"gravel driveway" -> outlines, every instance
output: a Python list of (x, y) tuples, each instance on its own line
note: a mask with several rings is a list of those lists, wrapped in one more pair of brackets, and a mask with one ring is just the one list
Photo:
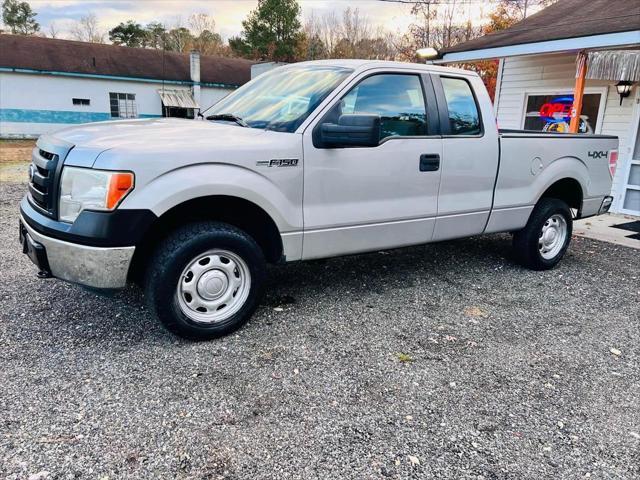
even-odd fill
[(35, 269), (18, 249), (16, 208), (25, 185), (0, 182), (0, 478), (64, 479), (177, 478), (290, 479), (467, 478), (483, 479), (640, 478), (640, 258), (638, 251), (577, 237), (560, 267), (550, 272), (528, 272), (511, 263), (509, 236), (495, 235), (374, 254), (271, 268), (269, 294), (251, 322), (236, 335), (208, 343), (190, 343), (167, 334), (146, 312), (140, 291), (132, 287), (108, 299), (56, 280), (37, 280)]

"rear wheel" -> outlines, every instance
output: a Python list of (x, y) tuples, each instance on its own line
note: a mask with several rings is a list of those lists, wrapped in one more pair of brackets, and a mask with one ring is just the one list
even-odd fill
[(553, 268), (563, 257), (570, 243), (572, 231), (572, 216), (569, 206), (562, 200), (551, 198), (543, 198), (538, 203), (532, 213), (526, 226), (521, 230), (515, 233), (513, 239), (513, 245), (516, 258), (521, 265), (534, 270), (545, 270)]
[(147, 270), (145, 289), (150, 307), (168, 330), (184, 338), (204, 340), (218, 337), (231, 333), (246, 323), (258, 305), (265, 278), (265, 261), (261, 250), (254, 240), (244, 232), (232, 226), (217, 222), (203, 222), (185, 226), (175, 232), (161, 244), (153, 256)]

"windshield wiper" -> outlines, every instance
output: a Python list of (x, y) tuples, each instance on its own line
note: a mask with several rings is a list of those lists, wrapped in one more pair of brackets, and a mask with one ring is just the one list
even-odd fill
[(206, 120), (214, 120), (231, 121), (243, 127), (249, 128), (250, 126), (240, 117), (230, 113), (224, 113), (220, 114), (216, 114), (212, 115), (206, 117)]

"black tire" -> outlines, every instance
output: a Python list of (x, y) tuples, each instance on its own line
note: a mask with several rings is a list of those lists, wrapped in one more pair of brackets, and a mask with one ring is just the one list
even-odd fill
[[(208, 340), (230, 334), (245, 324), (258, 306), (262, 295), (266, 276), (266, 262), (262, 251), (253, 238), (241, 230), (228, 224), (210, 221), (188, 224), (175, 231), (160, 244), (151, 257), (147, 265), (145, 280), (145, 293), (149, 307), (167, 329), (178, 336), (193, 340)], [(184, 311), (189, 309), (180, 305), (178, 286), (186, 267), (200, 256), (214, 249), (222, 250), (233, 253), (244, 262), (250, 273), (250, 279), (246, 300), (233, 315), (214, 323), (204, 323), (189, 317)]]
[[(563, 257), (569, 245), (572, 233), (572, 215), (569, 206), (562, 200), (551, 198), (542, 198), (535, 207), (525, 227), (513, 235), (513, 247), (516, 260), (523, 266), (533, 270), (546, 270), (554, 268)], [(551, 258), (545, 258), (540, 249), (540, 241), (543, 227), (555, 215), (561, 215), (566, 223), (566, 237), (561, 247)]]

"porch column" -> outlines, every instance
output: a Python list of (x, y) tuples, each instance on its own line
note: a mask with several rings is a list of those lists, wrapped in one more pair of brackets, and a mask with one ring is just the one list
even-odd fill
[(569, 128), (570, 133), (578, 133), (582, 108), (586, 74), (587, 72), (587, 54), (584, 50), (578, 53), (576, 61), (576, 80), (574, 90), (574, 98), (571, 113), (570, 130)]

